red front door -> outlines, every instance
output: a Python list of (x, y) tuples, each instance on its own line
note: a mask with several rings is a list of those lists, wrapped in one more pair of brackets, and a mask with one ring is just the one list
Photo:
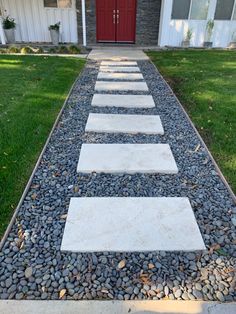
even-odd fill
[(136, 14), (136, 0), (96, 0), (97, 20), (97, 42), (126, 42), (135, 43)]

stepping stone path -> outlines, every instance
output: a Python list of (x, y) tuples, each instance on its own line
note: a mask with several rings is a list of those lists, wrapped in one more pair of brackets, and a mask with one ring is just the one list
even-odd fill
[(101, 94), (95, 94), (93, 97), (92, 102), (92, 106), (97, 107), (111, 107), (132, 108), (153, 108), (155, 107), (155, 103), (152, 96), (150, 95), (121, 95)]
[(174, 251), (178, 250), (189, 251), (206, 249), (197, 225), (195, 219), (191, 206), (187, 198), (117, 198), (109, 197), (107, 198), (71, 198), (70, 207), (64, 236), (61, 248), (63, 251), (82, 252), (99, 252), (114, 251), (118, 252), (122, 251), (133, 252), (162, 250), (167, 251)]
[(151, 173), (174, 174), (178, 173), (178, 169), (171, 151), (168, 144), (83, 144), (81, 149), (79, 162), (77, 169), (77, 173), (91, 173), (95, 172), (100, 173), (107, 173), (120, 174), (127, 173), (131, 174), (140, 173)]
[(101, 80), (133, 80), (143, 80), (143, 75), (139, 73), (112, 73), (100, 72), (98, 75), (98, 79)]
[(146, 91), (146, 92), (148, 91), (148, 87), (146, 83), (144, 82), (120, 82), (102, 81), (97, 81), (95, 86), (95, 90), (98, 91)]
[(119, 72), (117, 73), (121, 72), (124, 73), (122, 72), (128, 73), (126, 72), (130, 73), (135, 72), (140, 72), (140, 69), (137, 67), (115, 67), (101, 66), (100, 69), (100, 71), (105, 72)]
[[(98, 198), (94, 197), (88, 198), (72, 198), (70, 204), (61, 247), (61, 251), (80, 252), (100, 252), (111, 251), (115, 252), (168, 251), (187, 251), (204, 250), (205, 246), (192, 209), (188, 199), (181, 197), (159, 197), (151, 198), (141, 197), (137, 198), (129, 197), (125, 198), (119, 197)], [(145, 144), (88, 144), (84, 143), (81, 149), (78, 163), (77, 172), (89, 174), (95, 173), (124, 174), (146, 173), (155, 174), (170, 174), (174, 177), (179, 171), (168, 143), (156, 144), (149, 143)], [(155, 106), (152, 96), (148, 94), (149, 90), (146, 82), (130, 82), (134, 80), (144, 79), (137, 64), (133, 61), (102, 61), (95, 88), (96, 93), (92, 100), (92, 107), (150, 108)], [(115, 133), (165, 134), (159, 116), (116, 114), (104, 114), (101, 109), (100, 113), (90, 113), (86, 127), (86, 132)], [(122, 95), (123, 91), (143, 92), (143, 95)], [(99, 92), (110, 92), (111, 94), (99, 94)], [(118, 80), (127, 80), (127, 82), (118, 82)], [(115, 81), (106, 81), (110, 79)]]
[(159, 116), (145, 115), (141, 115), (109, 114), (102, 114), (90, 113), (89, 117), (87, 122), (85, 131), (88, 132), (123, 133), (129, 133), (134, 134), (138, 133), (149, 134), (159, 134), (163, 135), (164, 132), (161, 121)]

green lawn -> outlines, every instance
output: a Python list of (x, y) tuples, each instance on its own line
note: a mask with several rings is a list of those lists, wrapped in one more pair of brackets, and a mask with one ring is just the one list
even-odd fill
[(162, 74), (169, 83), (186, 109), (195, 125), (201, 134), (221, 169), (235, 193), (236, 190), (236, 52), (217, 50), (212, 51), (200, 50), (190, 51), (173, 51), (151, 52), (148, 54)]
[(0, 236), (3, 234), (22, 193), (31, 173), (55, 120), (72, 85), (83, 66), (85, 61), (75, 58), (27, 56), (20, 56), (0, 55)]

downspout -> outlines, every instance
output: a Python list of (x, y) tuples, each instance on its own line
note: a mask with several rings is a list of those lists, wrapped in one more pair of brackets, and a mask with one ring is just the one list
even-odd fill
[(85, 46), (86, 48), (87, 44), (86, 31), (86, 15), (85, 0), (81, 0), (82, 8), (82, 20), (83, 36), (83, 46)]
[(3, 7), (2, 6), (1, 0), (0, 1), (0, 40), (3, 45), (7, 44), (6, 43), (5, 34), (3, 29), (2, 20)]

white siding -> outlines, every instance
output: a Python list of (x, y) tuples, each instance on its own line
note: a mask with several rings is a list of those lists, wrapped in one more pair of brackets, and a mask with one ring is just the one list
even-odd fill
[[(166, 46), (180, 46), (183, 39), (188, 28), (193, 29), (193, 36), (191, 40), (191, 46), (199, 47), (203, 46), (206, 25), (208, 19), (214, 19), (215, 10), (216, 6), (216, 0), (210, 0), (210, 4), (208, 12), (208, 16), (207, 20), (172, 20), (171, 18), (172, 6), (173, 0), (162, 0), (162, 7), (161, 24), (159, 38), (159, 44), (161, 47)], [(227, 47), (232, 37), (233, 32), (236, 31), (236, 20), (222, 20), (224, 21), (215, 20), (215, 24), (212, 39), (214, 47)]]
[(70, 42), (74, 43), (78, 42), (77, 33), (77, 20), (76, 11), (75, 0), (72, 0), (72, 8), (67, 8), (63, 9), (57, 8), (44, 8), (43, 0), (0, 0), (3, 10), (6, 10), (6, 14), (11, 16), (11, 17), (15, 18), (17, 24), (16, 29), (16, 42), (50, 42), (50, 35), (48, 29), (49, 24), (54, 24), (60, 21), (61, 22), (60, 33), (61, 31), (60, 37), (61, 35), (60, 42)]

